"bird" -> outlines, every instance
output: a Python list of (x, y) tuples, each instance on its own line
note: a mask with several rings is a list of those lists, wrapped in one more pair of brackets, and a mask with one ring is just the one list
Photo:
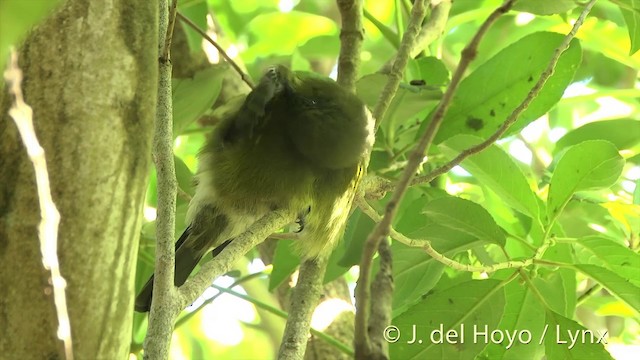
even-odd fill
[[(297, 214), (300, 227), (299, 238), (296, 242), (296, 250), (303, 260), (329, 256), (342, 235), (358, 185), (364, 174), (367, 158), (374, 141), (374, 120), (366, 106), (357, 96), (328, 77), (309, 72), (293, 71), (282, 65), (269, 67), (254, 89), (218, 123), (198, 155), (198, 167), (195, 177), (195, 194), (190, 202), (186, 217), (186, 228), (175, 244), (175, 286), (182, 285), (205, 254), (210, 252), (215, 257), (235, 238), (268, 212), (278, 209), (285, 209)], [(136, 297), (134, 310), (145, 313), (150, 309), (153, 287), (153, 274)]]

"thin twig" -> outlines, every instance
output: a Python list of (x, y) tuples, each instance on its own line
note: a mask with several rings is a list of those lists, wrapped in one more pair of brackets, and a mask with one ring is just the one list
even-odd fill
[[(360, 265), (360, 275), (356, 289), (356, 304), (357, 310), (355, 320), (355, 332), (356, 358), (363, 358), (371, 353), (371, 345), (367, 329), (369, 313), (370, 287), (371, 265), (373, 257), (379, 245), (380, 241), (385, 235), (373, 233), (367, 240)], [(419, 0), (414, 3), (410, 21), (405, 32), (388, 81), (375, 108), (373, 115), (379, 125), (397, 90), (410, 53), (414, 45), (426, 12), (425, 0)]]
[(421, 29), (421, 24), (425, 16), (426, 12), (425, 0), (415, 1), (410, 21), (405, 32), (399, 49), (388, 77), (388, 80), (377, 102), (373, 112), (373, 116), (376, 121), (376, 128), (380, 124), (398, 89), (402, 76), (404, 70), (408, 62), (410, 54), (415, 45), (417, 37)]
[(23, 75), (18, 63), (18, 57), (15, 50), (11, 48), (10, 60), (4, 73), (4, 78), (8, 85), (9, 92), (13, 95), (14, 101), (9, 111), (9, 115), (13, 118), (34, 168), (37, 188), (41, 219), (38, 229), (43, 266), (51, 272), (51, 284), (53, 289), (54, 301), (58, 323), (58, 338), (62, 340), (64, 344), (65, 356), (67, 360), (73, 360), (73, 348), (69, 316), (66, 301), (66, 282), (60, 271), (57, 249), (58, 237), (58, 227), (60, 220), (60, 214), (52, 199), (46, 160), (44, 150), (39, 143), (33, 125), (33, 112), (30, 106), (24, 102), (21, 86)]
[[(261, 308), (283, 319), (287, 319), (289, 315), (284, 311), (276, 307), (271, 306), (252, 297), (234, 291), (232, 286), (226, 287), (221, 287), (212, 283), (211, 287), (216, 289), (222, 293), (227, 293), (243, 300), (250, 302), (258, 308)], [(324, 332), (311, 328), (310, 329), (310, 333), (315, 336), (323, 340), (351, 358), (354, 355), (351, 347), (343, 343), (339, 340)]]
[(428, 21), (425, 23), (416, 40), (416, 46), (411, 53), (412, 58), (416, 56), (441, 36), (444, 31), (452, 4), (452, 0), (443, 0), (433, 7)]
[[(423, 25), (421, 30), (416, 38), (416, 43), (410, 54), (411, 57), (415, 57), (437, 39), (441, 36), (444, 31), (452, 4), (452, 0), (443, 0), (434, 7), (427, 22)], [(380, 71), (383, 73), (387, 73), (390, 69), (395, 58), (391, 58), (387, 63), (385, 63)]]
[[(390, 236), (394, 239), (408, 246), (420, 248), (435, 260), (454, 270), (469, 272), (491, 273), (503, 269), (515, 269), (527, 267), (531, 265), (536, 264), (551, 266), (558, 266), (562, 264), (546, 262), (540, 259), (546, 250), (551, 244), (551, 241), (537, 249), (534, 255), (530, 258), (524, 260), (512, 261), (508, 261), (491, 265), (483, 265), (477, 266), (461, 263), (451, 259), (437, 251), (431, 246), (430, 241), (423, 239), (413, 239), (408, 237), (392, 228), (390, 230)], [(382, 216), (377, 213), (363, 198), (357, 198), (357, 204), (360, 209), (375, 222), (381, 222)]]
[(169, 22), (166, 33), (165, 38), (164, 48), (162, 54), (160, 58), (162, 62), (170, 61), (170, 52), (173, 35), (176, 16), (177, 10), (177, 0), (172, 0), (171, 7), (169, 13)]
[(540, 178), (544, 173), (546, 166), (544, 162), (540, 157), (535, 146), (528, 142), (526, 138), (520, 133), (516, 135), (518, 138), (531, 153), (532, 155), (532, 163), (531, 165), (533, 173)]
[(192, 200), (192, 196), (185, 191), (185, 190), (180, 187), (178, 187), (177, 190), (177, 195), (187, 202), (189, 202)]
[(411, 182), (411, 186), (423, 183), (428, 183), (438, 176), (444, 174), (462, 162), (466, 158), (483, 150), (491, 145), (502, 136), (526, 109), (529, 105), (538, 95), (546, 82), (552, 75), (561, 55), (567, 50), (571, 42), (593, 6), (597, 0), (591, 0), (585, 7), (574, 24), (572, 29), (565, 37), (562, 42), (556, 49), (546, 68), (542, 73), (536, 83), (522, 102), (509, 116), (497, 131), (484, 141), (463, 151), (451, 161), (444, 165), (423, 176), (417, 177)]
[(195, 31), (199, 34), (206, 40), (215, 47), (222, 56), (234, 69), (240, 76), (243, 81), (253, 90), (255, 86), (250, 79), (235, 62), (229, 56), (219, 44), (210, 37), (209, 37), (205, 31), (201, 29), (193, 22), (188, 18), (179, 12), (177, 12), (177, 17), (182, 21), (188, 25)]
[(579, 296), (576, 302), (576, 306), (582, 305), (585, 302), (594, 295), (598, 293), (599, 291), (603, 289), (603, 287), (601, 284), (597, 283), (589, 288)]
[[(212, 303), (224, 293), (223, 291), (219, 291), (219, 292), (210, 298), (206, 300), (196, 309), (185, 314), (178, 319), (175, 324), (174, 328), (177, 329), (181, 326), (186, 323), (197, 314), (206, 306)], [(263, 272), (255, 272), (242, 277), (235, 281), (226, 288), (231, 289), (244, 283), (256, 278), (266, 277), (268, 275)]]

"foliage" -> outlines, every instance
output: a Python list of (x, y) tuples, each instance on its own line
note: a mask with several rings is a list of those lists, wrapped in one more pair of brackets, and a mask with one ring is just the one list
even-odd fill
[[(5, 0), (0, 3), (0, 69), (4, 69), (6, 61), (9, 55), (9, 45), (17, 43), (22, 40), (29, 29), (57, 6), (59, 2), (58, 0), (32, 0), (28, 2), (17, 0)], [(21, 14), (16, 17), (15, 14)]]
[[(486, 265), (534, 257), (541, 246), (546, 250), (537, 264), (526, 268), (470, 273), (446, 267), (417, 248), (393, 242), (395, 289), (393, 319), (389, 332), (392, 359), (455, 358), (606, 358), (612, 357), (598, 341), (605, 330), (607, 343), (629, 344), (640, 336), (640, 185), (640, 91), (637, 75), (640, 65), (638, 25), (640, 6), (636, 0), (599, 1), (537, 98), (502, 139), (434, 181), (411, 188), (401, 205), (393, 228), (418, 242), (428, 240), (437, 251), (463, 264)], [(505, 15), (487, 34), (456, 95), (421, 172), (425, 174), (491, 135), (522, 100), (540, 75), (582, 7), (574, 1), (520, 1), (517, 10)], [(282, 63), (297, 69), (333, 74), (339, 48), (339, 19), (333, 1), (252, 1), (194, 0), (180, 2), (179, 10), (204, 27), (207, 13), (213, 14), (223, 48), (238, 51), (236, 59), (255, 79), (270, 65)], [(369, 174), (397, 180), (417, 139), (422, 134), (464, 47), (488, 13), (501, 3), (496, 0), (456, 0), (443, 35), (409, 63), (400, 88), (377, 133)], [(197, 151), (208, 128), (197, 120), (208, 114), (221, 89), (220, 75), (213, 70), (204, 70), (189, 79), (175, 79), (174, 92), (177, 169), (180, 186), (188, 195)], [(242, 343), (230, 348), (211, 343), (207, 321), (219, 330), (227, 326), (212, 307), (207, 306), (192, 319), (177, 329), (173, 351), (189, 358), (268, 358), (278, 347), (263, 318), (244, 319)], [(395, 51), (408, 16), (404, 1), (368, 1), (365, 8), (377, 22), (366, 21), (358, 94), (373, 107), (387, 78), (377, 73)], [(342, 276), (353, 282), (349, 269), (359, 261), (361, 246), (374, 223), (357, 209), (351, 218), (343, 241), (334, 254), (326, 281)], [(294, 270), (298, 262), (286, 242), (279, 242), (270, 276), (261, 276), (249, 287), (278, 287)], [(144, 228), (137, 283), (139, 287), (149, 272), (154, 229), (150, 222)], [(202, 52), (201, 37), (187, 29), (190, 51)], [(134, 344), (140, 342), (144, 333), (142, 316), (134, 324)], [(177, 221), (182, 219), (187, 200), (179, 195)], [(591, 334), (595, 335), (571, 344), (570, 334)], [(380, 211), (386, 200), (382, 199), (371, 204)], [(154, 205), (153, 191), (149, 191), (148, 203)], [(418, 339), (408, 344), (415, 329)], [(265, 294), (259, 301), (274, 302)], [(440, 334), (443, 344), (434, 343)]]

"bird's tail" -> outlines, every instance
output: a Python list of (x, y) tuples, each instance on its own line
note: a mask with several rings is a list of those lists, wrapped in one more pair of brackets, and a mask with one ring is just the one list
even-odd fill
[[(185, 282), (204, 254), (195, 248), (183, 245), (185, 241), (189, 236), (191, 232), (191, 228), (187, 228), (176, 243), (175, 270), (175, 286), (180, 286)], [(143, 287), (137, 296), (135, 302), (135, 310), (138, 312), (148, 312), (150, 308), (153, 289), (154, 276), (152, 275)]]
[[(175, 286), (180, 286), (184, 284), (195, 267), (205, 254), (213, 247), (212, 254), (214, 258), (232, 241), (229, 239), (217, 245), (220, 238), (224, 238), (229, 226), (229, 221), (227, 217), (219, 211), (218, 207), (210, 204), (200, 208), (195, 218), (191, 221), (191, 225), (185, 230), (176, 243), (175, 268)], [(153, 290), (153, 284), (154, 276), (152, 275), (137, 296), (135, 303), (135, 310), (138, 312), (146, 312), (150, 309)]]

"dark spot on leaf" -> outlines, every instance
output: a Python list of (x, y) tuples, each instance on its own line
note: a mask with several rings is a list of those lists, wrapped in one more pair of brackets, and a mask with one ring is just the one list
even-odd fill
[(506, 102), (500, 102), (500, 106), (503, 108), (506, 107)]
[(491, 109), (490, 111), (490, 115), (493, 117), (495, 117), (496, 114), (495, 113), (494, 109)]
[(449, 304), (453, 304), (454, 303), (453, 299), (449, 298), (448, 299)]
[(412, 80), (408, 83), (411, 85), (416, 86), (422, 86), (426, 85), (426, 84), (425, 80), (419, 79), (415, 79), (417, 80)]
[(527, 80), (528, 82), (532, 82), (533, 81), (533, 77), (531, 74)]
[(468, 127), (476, 131), (477, 131), (481, 130), (484, 126), (484, 123), (482, 119), (477, 118), (469, 117), (466, 122), (467, 127)]

